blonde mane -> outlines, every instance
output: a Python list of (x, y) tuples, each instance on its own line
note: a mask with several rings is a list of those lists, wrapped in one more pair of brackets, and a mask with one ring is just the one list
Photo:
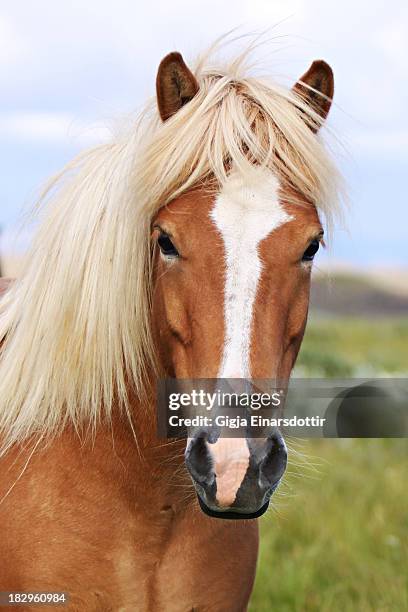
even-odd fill
[(129, 388), (141, 395), (155, 357), (150, 332), (150, 224), (156, 211), (176, 196), (211, 177), (222, 185), (231, 166), (249, 174), (254, 165), (272, 166), (283, 181), (293, 186), (329, 218), (338, 207), (338, 175), (325, 148), (306, 123), (319, 120), (300, 97), (270, 81), (244, 75), (241, 56), (231, 64), (220, 68), (205, 67), (205, 60), (199, 61), (195, 71), (200, 87), (198, 94), (167, 122), (161, 124), (154, 100), (150, 102), (127, 134), (83, 153), (50, 182), (44, 195), (43, 219), (28, 255), (24, 272), (7, 293), (0, 304), (0, 432), (3, 437), (3, 451), (34, 433), (57, 433), (69, 423), (77, 427), (86, 422), (94, 428), (102, 418), (111, 416), (114, 404), (129, 408)]

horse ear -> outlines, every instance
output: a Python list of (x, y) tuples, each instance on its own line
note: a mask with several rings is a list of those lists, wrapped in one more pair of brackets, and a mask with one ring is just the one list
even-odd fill
[(184, 62), (181, 54), (177, 52), (172, 52), (163, 58), (159, 66), (156, 81), (157, 102), (160, 115), (163, 121), (165, 121), (177, 112), (181, 107), (192, 99), (198, 91), (199, 87), (196, 79)]
[[(333, 72), (330, 66), (324, 60), (315, 60), (308, 70), (293, 87), (293, 91), (300, 96), (306, 103), (310, 105), (313, 109), (324, 121), (328, 115), (331, 105), (334, 92), (334, 81)], [(312, 131), (317, 132), (320, 126), (315, 125), (311, 125)]]

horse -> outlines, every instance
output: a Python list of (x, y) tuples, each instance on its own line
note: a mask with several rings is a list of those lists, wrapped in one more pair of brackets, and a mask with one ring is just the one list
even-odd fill
[(307, 318), (312, 261), (323, 241), (322, 215), (329, 222), (339, 203), (338, 173), (320, 132), (330, 108), (333, 95), (333, 74), (329, 64), (317, 59), (291, 89), (246, 71), (244, 54), (224, 64), (213, 64), (206, 54), (190, 69), (179, 52), (172, 52), (162, 60), (157, 71), (156, 94), (128, 129), (81, 154), (48, 183), (41, 198), (40, 220), (20, 278), (4, 283), (0, 309), (0, 422), (1, 456), (0, 487), (0, 590), (20, 593), (20, 608), (29, 610), (28, 593), (63, 593), (67, 610), (96, 611), (245, 611), (254, 583), (258, 552), (258, 516), (264, 511), (286, 468), (287, 450), (281, 434), (261, 439), (194, 436), (184, 439), (161, 439), (156, 428), (157, 381), (164, 379), (271, 379), (288, 380), (301, 344)]

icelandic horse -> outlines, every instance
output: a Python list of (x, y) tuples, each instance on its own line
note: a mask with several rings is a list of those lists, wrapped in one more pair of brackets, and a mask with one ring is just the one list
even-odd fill
[(66, 610), (97, 611), (245, 611), (254, 583), (258, 549), (258, 515), (264, 511), (285, 470), (287, 451), (281, 435), (263, 439), (193, 437), (186, 441), (159, 439), (156, 426), (156, 391), (158, 378), (247, 378), (288, 380), (300, 346), (306, 324), (312, 261), (324, 237), (319, 212), (329, 217), (337, 205), (337, 173), (318, 132), (328, 114), (333, 94), (333, 70), (323, 61), (315, 61), (292, 89), (244, 73), (242, 57), (221, 68), (206, 67), (204, 59), (191, 71), (176, 51), (162, 59), (157, 74), (157, 95), (127, 132), (82, 154), (49, 183), (43, 197), (42, 218), (21, 276), (7, 286), (0, 303), (0, 466), (0, 591), (67, 593)]

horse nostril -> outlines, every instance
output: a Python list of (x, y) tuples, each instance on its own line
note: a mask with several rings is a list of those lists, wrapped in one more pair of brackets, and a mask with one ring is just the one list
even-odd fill
[(199, 484), (208, 486), (212, 484), (215, 478), (212, 458), (207, 446), (206, 438), (202, 437), (196, 437), (191, 441), (186, 450), (185, 459), (187, 467), (191, 475)]
[(260, 465), (260, 477), (261, 483), (265, 486), (273, 487), (278, 484), (285, 471), (287, 463), (287, 451), (285, 442), (280, 434), (277, 434), (267, 439), (266, 450), (266, 454)]

